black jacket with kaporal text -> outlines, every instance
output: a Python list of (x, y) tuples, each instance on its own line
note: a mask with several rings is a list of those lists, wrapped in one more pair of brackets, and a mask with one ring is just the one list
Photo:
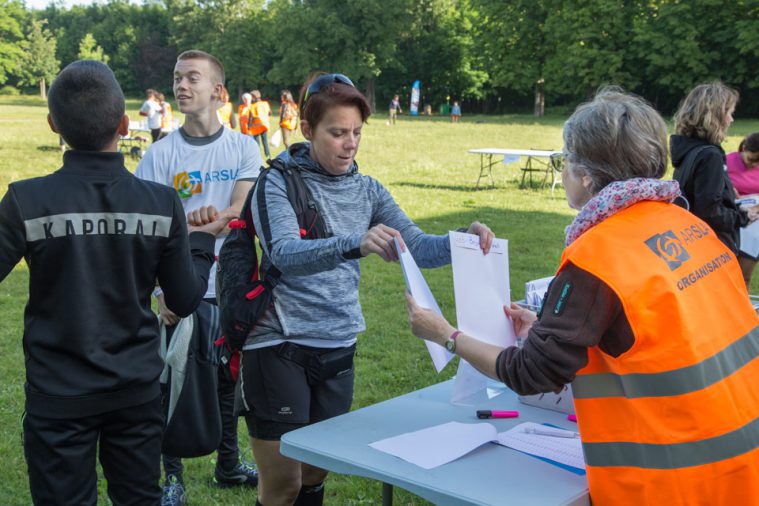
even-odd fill
[(52, 418), (83, 417), (153, 401), (159, 394), (159, 381), (162, 363), (158, 353), (158, 330), (156, 316), (151, 312), (150, 295), (157, 279), (162, 287), (168, 307), (180, 316), (188, 316), (202, 299), (206, 289), (209, 270), (213, 262), (214, 236), (204, 233), (192, 233), (188, 242), (186, 221), (180, 201), (172, 188), (138, 179), (125, 169), (121, 153), (65, 152), (63, 168), (47, 176), (12, 183), (0, 204), (0, 281), (24, 258), (29, 268), (29, 299), (25, 309), (23, 342), (26, 370), (26, 409), (31, 414)]

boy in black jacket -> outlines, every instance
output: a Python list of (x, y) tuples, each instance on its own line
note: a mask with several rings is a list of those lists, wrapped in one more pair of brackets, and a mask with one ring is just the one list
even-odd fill
[(159, 381), (162, 364), (158, 354), (158, 326), (150, 306), (150, 294), (156, 279), (160, 281), (169, 307), (180, 316), (189, 315), (203, 298), (213, 257), (214, 239), (229, 219), (225, 217), (202, 227), (190, 227), (190, 236), (181, 204), (173, 189), (136, 179), (125, 167), (117, 146), (120, 136), (128, 133), (129, 120), (120, 86), (108, 66), (92, 61), (76, 61), (65, 68), (52, 84), (48, 98), (50, 127), (73, 149), (65, 153), (63, 166), (51, 175), (12, 183), (0, 204), (0, 280), (4, 279), (23, 256), (30, 272), (29, 300), (25, 310), (23, 342), (26, 366), (24, 444), (33, 503), (95, 505), (97, 501), (95, 454), (99, 442), (99, 456), (108, 485), (108, 494), (114, 506), (158, 504), (161, 498), (159, 457), (162, 422)]

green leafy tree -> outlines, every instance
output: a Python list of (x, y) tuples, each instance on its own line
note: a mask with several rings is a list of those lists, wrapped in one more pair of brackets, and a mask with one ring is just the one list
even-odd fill
[(265, 72), (261, 65), (267, 41), (261, 32), (262, 19), (266, 17), (266, 11), (262, 10), (264, 0), (167, 0), (166, 4), (171, 20), (169, 28), (171, 35), (170, 39), (180, 52), (192, 48), (199, 49), (209, 52), (221, 60), (224, 65), (228, 87), (232, 96), (254, 88), (262, 88), (262, 82)]
[(389, 102), (393, 95), (407, 92), (413, 80), (419, 79), (422, 84), (422, 102), (429, 104), (443, 103), (451, 96), (460, 100), (465, 97), (482, 98), (489, 73), (482, 70), (476, 57), (478, 49), (472, 35), (473, 27), (477, 22), (478, 16), (466, 0), (420, 0), (414, 6), (412, 12), (412, 26), (406, 37), (398, 41), (397, 62), (392, 62), (384, 69), (380, 80), (385, 101)]
[(87, 33), (82, 39), (79, 45), (79, 51), (77, 55), (77, 59), (95, 60), (107, 64), (110, 59), (108, 55), (104, 54), (103, 48), (97, 44), (97, 42), (91, 33)]
[(24, 54), (19, 83), (23, 85), (39, 85), (40, 95), (44, 100), (46, 97), (46, 83), (52, 80), (59, 71), (60, 63), (56, 57), (56, 39), (45, 26), (46, 21), (33, 19), (30, 24), (26, 39), (23, 44)]
[(558, 76), (546, 82), (546, 92), (576, 100), (589, 98), (601, 85), (608, 84), (620, 85), (628, 89), (635, 89), (639, 84), (639, 69), (635, 64), (635, 52), (630, 50), (633, 39), (635, 22), (641, 15), (643, 1), (633, 0), (614, 1), (606, 0), (565, 0), (549, 9), (545, 24), (546, 40), (552, 49), (546, 60), (546, 76)]
[(23, 40), (23, 33), (21, 29), (21, 24), (25, 16), (24, 8), (20, 1), (16, 0), (0, 0), (0, 85), (6, 83), (9, 77), (17, 72), (21, 64), (23, 56), (23, 52), (21, 43)]
[(275, 0), (268, 6), (275, 11), (271, 36), (276, 43), (271, 67), (266, 77), (275, 82), (292, 82), (294, 75), (299, 77), (298, 82), (315, 70), (325, 70), (345, 73), (363, 85), (370, 103), (374, 103), (376, 79), (382, 74), (382, 70), (397, 63), (398, 42), (410, 31), (413, 0), (314, 0), (290, 3), (286, 0)]
[(534, 114), (541, 117), (544, 113), (545, 99), (546, 66), (548, 61), (557, 51), (556, 46), (550, 43), (551, 37), (546, 24), (551, 6), (551, 0), (515, 0), (508, 2), (493, 2), (489, 0), (471, 0), (472, 7), (479, 12), (479, 21), (474, 27), (476, 44), (480, 49), (483, 67), (488, 69), (491, 78), (489, 86), (517, 92), (521, 94), (534, 92)]

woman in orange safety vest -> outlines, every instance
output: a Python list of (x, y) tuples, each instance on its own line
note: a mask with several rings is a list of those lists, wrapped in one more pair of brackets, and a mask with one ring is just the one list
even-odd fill
[(641, 99), (615, 90), (603, 90), (590, 102), (579, 106), (564, 126), (565, 162), (562, 177), (570, 207), (581, 210), (568, 229), (564, 254), (538, 315), (514, 305), (505, 309), (518, 337), (524, 338), (524, 346), (504, 348), (485, 343), (454, 329), (442, 316), (421, 307), (407, 294), (408, 310), (413, 334), (447, 347), (488, 376), (499, 379), (521, 395), (557, 391), (571, 382), (592, 503), (596, 505), (759, 505), (759, 318), (751, 305), (736, 257), (707, 224), (671, 202), (681, 194), (677, 181), (661, 180), (667, 169), (667, 130), (660, 115)]
[(281, 92), (281, 103), (279, 111), (280, 121), (280, 127), (282, 134), (282, 138), (286, 149), (290, 146), (292, 137), (296, 131), (298, 119), (298, 109), (297, 105), (294, 101), (291, 93), (288, 89)]
[(238, 106), (238, 114), (240, 130), (242, 134), (246, 135), (250, 135), (249, 128), (251, 113), (252, 95), (249, 93), (244, 93), (242, 96), (243, 103)]
[(270, 158), (270, 154), (267, 136), (268, 131), (270, 127), (270, 116), (271, 110), (269, 102), (261, 99), (261, 94), (259, 90), (253, 90), (251, 93), (253, 102), (250, 107), (250, 120), (248, 128), (250, 135), (253, 135), (256, 140), (263, 145), (264, 152), (267, 160)]
[(235, 128), (234, 111), (234, 107), (230, 100), (228, 90), (223, 86), (219, 101), (223, 104), (217, 110), (217, 114), (220, 122), (227, 128), (233, 129)]

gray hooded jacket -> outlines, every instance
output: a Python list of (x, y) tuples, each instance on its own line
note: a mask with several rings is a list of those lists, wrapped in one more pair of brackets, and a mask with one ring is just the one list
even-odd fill
[[(309, 157), (309, 143), (293, 144), (284, 156), (288, 167), (299, 167), (305, 183), (312, 193), (326, 226), (328, 239), (301, 240), (296, 216), (286, 194), (285, 182), (278, 170), (268, 174), (264, 185), (257, 185), (253, 197), (253, 218), (263, 251), (263, 263), (270, 261), (283, 273), (274, 291), (274, 303), (247, 339), (245, 349), (274, 345), (285, 340), (314, 345), (314, 340), (323, 340), (325, 348), (347, 345), (354, 341), (357, 334), (366, 328), (359, 301), (360, 243), (363, 236), (372, 226), (383, 224), (399, 231), (419, 267), (437, 267), (451, 263), (448, 235), (437, 236), (424, 234), (398, 206), (388, 191), (376, 179), (359, 174), (356, 164), (344, 174), (336, 176), (328, 173)], [(255, 204), (259, 192), (264, 192), (266, 208), (264, 213)], [(265, 241), (266, 229), (271, 235), (270, 244)]]

